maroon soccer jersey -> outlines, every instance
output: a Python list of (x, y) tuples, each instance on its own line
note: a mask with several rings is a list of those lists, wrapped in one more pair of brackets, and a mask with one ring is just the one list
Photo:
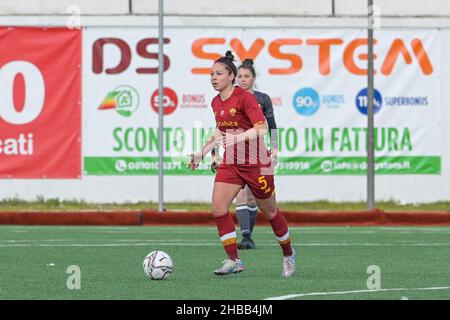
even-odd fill
[[(223, 101), (218, 94), (212, 101), (212, 108), (215, 116), (217, 128), (223, 133), (234, 134), (240, 134), (247, 130), (252, 128), (256, 125), (265, 122), (265, 117), (255, 97), (250, 93), (239, 87), (235, 87), (230, 97)], [(245, 142), (226, 149), (224, 156), (224, 164), (253, 165), (270, 165), (269, 152), (265, 146), (263, 137), (255, 140)]]

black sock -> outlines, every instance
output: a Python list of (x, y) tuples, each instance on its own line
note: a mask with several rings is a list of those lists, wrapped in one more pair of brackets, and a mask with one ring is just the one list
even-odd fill
[(241, 206), (236, 206), (236, 215), (238, 222), (240, 226), (240, 229), (243, 235), (246, 234), (250, 234), (250, 217), (247, 205), (243, 205)]
[(250, 235), (253, 231), (253, 229), (255, 225), (257, 217), (258, 211), (258, 207), (256, 206), (248, 206), (248, 210), (250, 218)]

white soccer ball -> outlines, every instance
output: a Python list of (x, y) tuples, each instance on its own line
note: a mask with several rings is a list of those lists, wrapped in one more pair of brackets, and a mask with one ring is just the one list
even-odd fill
[(166, 253), (162, 251), (151, 251), (145, 258), (143, 262), (144, 273), (152, 280), (160, 280), (167, 279), (171, 274), (173, 270), (173, 262), (170, 256)]

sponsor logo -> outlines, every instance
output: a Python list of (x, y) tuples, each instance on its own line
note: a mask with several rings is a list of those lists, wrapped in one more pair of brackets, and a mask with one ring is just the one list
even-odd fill
[[(361, 90), (360, 90), (357, 95), (355, 101), (356, 106), (359, 112), (363, 114), (363, 115), (367, 115), (368, 113), (368, 90), (369, 89), (365, 88)], [(374, 113), (375, 114), (379, 112), (381, 110), (382, 106), (382, 96), (378, 90), (374, 89), (373, 114)]]
[(304, 116), (310, 116), (316, 113), (320, 107), (320, 99), (319, 95), (315, 89), (311, 88), (302, 88), (295, 93), (293, 99), (293, 106), (297, 113)]
[[(367, 76), (368, 70), (359, 66), (367, 62), (368, 54), (359, 54), (360, 50), (367, 48), (368, 38), (337, 37), (329, 38), (324, 37), (316, 38), (295, 37), (287, 39), (277, 38), (268, 41), (259, 37), (251, 42), (247, 42), (251, 39), (228, 38), (204, 37), (194, 40), (191, 47), (193, 56), (200, 60), (208, 60), (213, 61), (223, 54), (219, 45), (214, 53), (210, 47), (219, 44), (229, 46), (240, 61), (250, 57), (257, 62), (261, 54), (269, 58), (267, 69), (268, 75), (290, 75), (299, 73), (306, 69), (315, 69), (321, 75), (328, 75), (343, 71), (355, 76)], [(388, 76), (394, 73), (401, 73), (406, 68), (416, 70), (426, 76), (433, 74), (434, 70), (433, 62), (429, 55), (433, 48), (428, 47), (427, 40), (416, 37), (411, 40), (400, 35), (391, 40), (383, 40), (388, 47), (387, 51), (378, 46), (374, 46), (375, 53), (374, 58), (380, 67), (375, 70), (384, 76)], [(209, 75), (210, 68), (196, 66), (191, 69), (192, 74), (200, 74)], [(298, 46), (296, 53), (285, 54), (285, 47)], [(279, 68), (278, 61), (289, 61), (288, 67)], [(317, 55), (307, 55), (305, 50), (316, 50)], [(406, 66), (402, 66), (400, 62), (406, 62)], [(332, 46), (337, 49), (329, 50)], [(377, 43), (376, 37), (373, 43)], [(331, 61), (339, 62), (331, 64)]]
[(120, 115), (126, 117), (130, 117), (138, 109), (139, 105), (139, 96), (137, 91), (133, 87), (126, 85), (122, 85), (109, 92), (103, 100), (101, 104), (98, 108), (98, 110), (106, 110), (113, 109)]
[(334, 94), (325, 94), (321, 96), (322, 100), (322, 104), (326, 107), (331, 109), (335, 109), (339, 108), (346, 103), (344, 95)]
[[(159, 40), (158, 38), (147, 38), (139, 39), (138, 44), (127, 43), (128, 39), (123, 39), (116, 37), (111, 38), (100, 38), (95, 41), (92, 46), (92, 70), (94, 74), (100, 74), (105, 73), (109, 75), (113, 75), (120, 74), (130, 69), (131, 61), (139, 57), (139, 61), (142, 61), (143, 65), (135, 69), (136, 74), (158, 74), (159, 70), (158, 66), (149, 68), (148, 64), (158, 63), (159, 59), (157, 47)], [(109, 55), (108, 51), (104, 48), (107, 46), (110, 47), (114, 47), (118, 55), (117, 59), (108, 59)], [(164, 72), (168, 70), (171, 64), (170, 57), (163, 53), (163, 68)], [(162, 40), (165, 45), (170, 44), (171, 40), (167, 37)], [(142, 60), (147, 58), (147, 61)]]
[[(163, 114), (165, 115), (169, 115), (173, 113), (177, 109), (178, 103), (178, 97), (174, 90), (171, 89), (167, 87), (163, 87), (163, 104), (162, 102), (163, 109)], [(160, 90), (156, 89), (151, 96), (151, 99), (150, 103), (153, 110), (157, 113), (159, 112), (159, 105), (160, 107), (159, 98), (159, 91)]]
[(181, 99), (180, 108), (207, 108), (206, 99), (204, 94), (183, 94)]
[(395, 97), (385, 97), (384, 101), (384, 105), (389, 106), (397, 107), (406, 106), (419, 107), (424, 106), (428, 106), (429, 104), (429, 100), (427, 96), (408, 97), (406, 96), (397, 96)]
[(217, 124), (218, 127), (238, 127), (239, 125), (240, 124), (236, 121), (219, 121)]

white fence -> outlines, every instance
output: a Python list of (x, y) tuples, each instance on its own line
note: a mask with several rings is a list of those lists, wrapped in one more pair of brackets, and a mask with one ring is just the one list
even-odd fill
[[(447, 105), (450, 98), (450, 62), (444, 58), (450, 56), (450, 25), (448, 1), (437, 1), (440, 5), (426, 6), (423, 1), (407, 1), (408, 7), (398, 6), (402, 1), (374, 1), (383, 8), (382, 12), (386, 17), (382, 18), (380, 33), (384, 28), (393, 29), (439, 29), (441, 34), (440, 55), (442, 59), (440, 67), (441, 136), (441, 170), (440, 174), (426, 175), (377, 175), (375, 181), (375, 193), (377, 201), (390, 199), (408, 203), (417, 203), (450, 200), (450, 110)], [(46, 198), (75, 199), (91, 202), (120, 202), (157, 201), (157, 176), (84, 176), (80, 179), (1, 179), (0, 184), (0, 199), (17, 197), (21, 199), (32, 200), (39, 196)], [(173, 15), (165, 19), (166, 27), (200, 27), (217, 26), (234, 28), (253, 27), (337, 28), (366, 27), (364, 15), (365, 1), (353, 0), (317, 1), (314, 7), (296, 12), (300, 17), (266, 17), (262, 8), (259, 17), (190, 17), (186, 15), (203, 14), (190, 6), (173, 7), (175, 1), (166, 1), (166, 9)], [(68, 18), (66, 9), (69, 2), (82, 6), (82, 13), (91, 14), (95, 16), (81, 16), (82, 26), (106, 26), (113, 27), (134, 26), (157, 26), (156, 17), (136, 14), (156, 14), (157, 0), (154, 7), (148, 7), (147, 1), (108, 1), (106, 10), (100, 11), (89, 1), (58, 1), (61, 7), (47, 10), (45, 6), (27, 6), (25, 1), (15, 1), (1, 1), (0, 12), (9, 15), (0, 16), (0, 25), (5, 26), (17, 25), (36, 26), (65, 26)], [(323, 199), (333, 201), (364, 201), (366, 196), (366, 177), (351, 175), (326, 176), (318, 175), (298, 176), (276, 176), (277, 198), (281, 201), (310, 201)], [(165, 181), (165, 200), (169, 202), (188, 201), (210, 201), (213, 182), (213, 176), (166, 176)], [(197, 9), (202, 8), (202, 2), (206, 4), (210, 1), (197, 1)], [(229, 1), (220, 5), (233, 7)], [(39, 1), (44, 5), (51, 1)], [(416, 18), (425, 15), (429, 17)], [(280, 16), (285, 13), (277, 12)]]
[[(272, 0), (248, 0), (244, 2), (237, 0), (220, 1), (200, 0), (164, 0), (165, 11), (167, 15), (189, 16), (187, 15), (215, 16), (219, 15), (226, 16), (329, 16), (343, 17), (354, 16), (365, 16), (367, 12), (367, 0), (278, 0), (275, 6)], [(95, 1), (85, 0), (2, 0), (0, 4), (0, 15), (64, 15), (68, 13), (68, 9), (74, 6), (78, 7), (83, 15), (155, 15), (158, 11), (158, 0), (99, 0)], [(446, 0), (433, 0), (429, 1), (417, 0), (374, 0), (374, 5), (379, 7), (383, 16), (399, 17), (414, 16), (442, 17), (450, 16), (450, 2)]]

